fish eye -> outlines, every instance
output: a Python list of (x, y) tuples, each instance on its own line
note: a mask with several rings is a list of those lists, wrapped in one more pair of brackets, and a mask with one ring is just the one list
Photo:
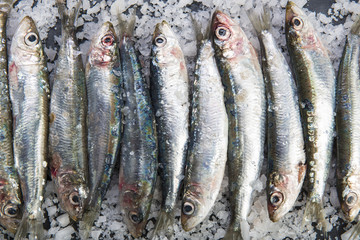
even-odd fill
[(221, 40), (225, 40), (229, 38), (231, 35), (231, 33), (229, 29), (221, 26), (219, 27), (215, 30), (215, 34), (217, 38)]
[(136, 212), (132, 212), (134, 211), (130, 212), (129, 213), (129, 217), (132, 222), (136, 224), (140, 223), (143, 219), (142, 218), (141, 214), (139, 214)]
[(193, 214), (195, 210), (195, 206), (191, 203), (189, 202), (185, 202), (183, 205), (183, 206), (182, 210), (185, 215), (189, 215)]
[(275, 192), (271, 194), (270, 198), (270, 202), (274, 207), (278, 207), (283, 201), (283, 194), (279, 192)]
[(356, 203), (358, 198), (356, 193), (352, 192), (350, 192), (346, 197), (345, 201), (348, 206), (351, 207)]
[(9, 217), (13, 217), (17, 216), (18, 212), (18, 206), (12, 204), (8, 204), (5, 206), (4, 213), (5, 215)]
[(162, 47), (165, 46), (165, 45), (167, 41), (165, 37), (163, 36), (159, 36), (155, 38), (155, 43), (158, 47)]
[(39, 39), (36, 33), (32, 32), (31, 32), (26, 35), (24, 41), (25, 39), (25, 44), (29, 46), (33, 46), (37, 44), (39, 41)]
[(303, 25), (303, 23), (302, 19), (298, 17), (294, 17), (291, 21), (294, 28), (294, 29), (298, 30), (302, 29)]
[(104, 36), (101, 40), (101, 41), (104, 47), (105, 45), (105, 47), (112, 46), (114, 43), (114, 37), (110, 34), (108, 34)]
[(75, 206), (81, 205), (80, 204), (80, 198), (78, 192), (74, 192), (70, 194), (69, 199), (71, 204)]

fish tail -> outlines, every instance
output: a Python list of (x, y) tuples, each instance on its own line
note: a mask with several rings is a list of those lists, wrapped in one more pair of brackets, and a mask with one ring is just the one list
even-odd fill
[(62, 27), (63, 33), (65, 28), (75, 29), (77, 19), (80, 8), (80, 7), (82, 4), (82, 0), (77, 1), (76, 5), (70, 9), (67, 6), (67, 0), (56, 0), (56, 4), (58, 8), (59, 13), (61, 17)]
[(305, 210), (303, 218), (303, 225), (305, 225), (305, 224), (313, 221), (317, 222), (317, 227), (319, 230), (323, 230), (323, 232), (326, 236), (327, 232), (327, 223), (325, 219), (324, 209), (323, 208), (323, 204), (321, 200), (320, 202), (314, 201), (308, 201), (306, 204)]
[(195, 36), (196, 36), (197, 44), (200, 45), (201, 41), (207, 39), (211, 38), (210, 37), (211, 23), (212, 23), (209, 19), (209, 22), (204, 32), (203, 33), (201, 29), (202, 25), (199, 22), (198, 20), (197, 22), (192, 13), (190, 13), (190, 16), (194, 30)]
[(119, 27), (119, 33), (120, 39), (123, 39), (123, 37), (132, 37), (134, 32), (135, 27), (136, 19), (137, 6), (135, 6), (130, 16), (130, 19), (131, 20), (127, 21), (123, 18), (121, 14), (123, 14), (118, 10), (118, 14), (117, 12), (118, 17)]
[(223, 240), (249, 240), (250, 238), (249, 236), (248, 225), (247, 221), (245, 219), (241, 219), (239, 223), (240, 224), (234, 224), (235, 220), (234, 222), (230, 224), (224, 237)]
[[(41, 211), (37, 214), (36, 219), (29, 219), (28, 214), (24, 214), (21, 221), (14, 239), (17, 240), (21, 240), (26, 239), (33, 240), (31, 239), (41, 240), (45, 239), (45, 234), (43, 226), (43, 216)], [(26, 235), (30, 234), (29, 235), (29, 236)]]
[(356, 240), (360, 238), (359, 235), (360, 237), (360, 222), (358, 222), (353, 228), (353, 230), (348, 240)]
[(352, 25), (351, 30), (351, 34), (358, 35), (360, 36), (360, 15), (356, 22)]
[[(162, 210), (159, 216), (154, 230), (152, 239), (153, 239), (160, 233), (164, 231), (169, 234), (166, 235), (172, 235), (173, 229), (174, 218), (174, 214), (173, 211), (167, 212), (163, 210)], [(169, 228), (169, 227), (171, 227), (170, 231)]]
[(84, 213), (82, 220), (79, 224), (79, 229), (80, 237), (82, 240), (86, 240), (88, 239), (90, 235), (91, 229), (95, 221), (98, 217), (99, 216), (100, 206), (97, 206), (93, 208), (89, 208), (92, 209)]
[(247, 13), (248, 17), (250, 20), (258, 36), (264, 30), (270, 30), (271, 26), (270, 22), (270, 18), (271, 12), (269, 7), (265, 6), (263, 6), (262, 11), (259, 13), (254, 12), (256, 11), (255, 9), (249, 10)]

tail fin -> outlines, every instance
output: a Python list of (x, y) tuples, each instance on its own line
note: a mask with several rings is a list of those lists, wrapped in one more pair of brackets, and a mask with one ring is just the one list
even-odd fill
[[(27, 236), (29, 240), (44, 240), (45, 238), (45, 231), (43, 227), (43, 216), (41, 211), (37, 214), (36, 219), (29, 219), (29, 218), (28, 214), (24, 214), (19, 226), (16, 234), (14, 239), (16, 240), (20, 240), (27, 239)], [(26, 235), (30, 234), (29, 235), (29, 236)]]
[(130, 21), (126, 21), (121, 15), (122, 14), (118, 8), (118, 10), (117, 16), (118, 14), (119, 28), (119, 34), (117, 34), (121, 37), (118, 39), (122, 40), (124, 36), (131, 37), (133, 36), (133, 34), (135, 27), (136, 19), (136, 15), (137, 7), (134, 7), (130, 17)]
[(352, 25), (351, 29), (351, 33), (355, 35), (359, 35), (360, 37), (360, 16), (357, 21)]
[(313, 222), (313, 220), (317, 223), (317, 227), (319, 230), (323, 230), (325, 236), (327, 233), (327, 223), (325, 219), (324, 208), (323, 210), (323, 205), (322, 201), (318, 202), (310, 201), (309, 200), (306, 204), (305, 210), (303, 218), (303, 225), (307, 224), (305, 223)]
[(250, 10), (247, 13), (248, 17), (250, 20), (258, 36), (263, 30), (270, 30), (271, 25), (270, 22), (270, 17), (271, 13), (269, 8), (267, 6), (263, 6), (262, 10), (260, 13), (256, 13), (256, 9)]
[[(174, 219), (174, 215), (173, 211), (169, 212), (162, 210), (159, 216), (154, 230), (152, 239), (153, 239), (160, 233), (165, 231), (165, 235), (167, 236), (171, 236), (174, 234), (172, 234), (174, 230), (173, 229)], [(170, 231), (169, 228), (169, 227), (171, 227)]]
[(348, 240), (355, 240), (359, 239), (360, 233), (360, 222), (358, 222), (353, 228), (352, 234), (350, 236)]
[(223, 239), (224, 240), (248, 240), (250, 239), (249, 232), (249, 226), (246, 220), (245, 219), (241, 219), (239, 223), (235, 225), (234, 223), (231, 223), (227, 230), (227, 231)]
[(98, 205), (95, 207), (90, 207), (91, 210), (86, 211), (83, 216), (82, 219), (79, 224), (79, 229), (80, 237), (82, 240), (86, 240), (88, 239), (90, 235), (91, 229), (96, 219), (98, 218), (100, 210), (100, 206)]
[(203, 26), (198, 22), (197, 22), (193, 15), (190, 12), (190, 15), (194, 30), (196, 36), (197, 44), (200, 45), (201, 41), (205, 39), (209, 39), (210, 38), (211, 20), (212, 19), (209, 19), (209, 23), (206, 28), (204, 32), (203, 32), (201, 28)]
[(67, 0), (56, 0), (56, 4), (58, 8), (60, 16), (61, 16), (62, 28), (62, 29), (67, 28), (75, 29), (77, 18), (79, 11), (80, 7), (82, 4), (82, 0), (79, 0), (75, 6), (70, 9), (67, 6)]

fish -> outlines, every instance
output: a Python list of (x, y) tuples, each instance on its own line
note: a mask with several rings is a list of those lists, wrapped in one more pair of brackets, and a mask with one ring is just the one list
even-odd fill
[(228, 116), (228, 122), (229, 126), (228, 133), (228, 151), (227, 158), (229, 182), (231, 215), (230, 224), (224, 239), (249, 239), (249, 234), (246, 229), (247, 223), (247, 218), (251, 208), (252, 202), (253, 184), (258, 179), (263, 161), (265, 137), (266, 110), (265, 85), (257, 54), (255, 50), (238, 23), (222, 12), (218, 10), (213, 15), (211, 30), (213, 38), (213, 46), (215, 50), (215, 57), (225, 91), (225, 104)]
[(305, 149), (307, 162), (306, 185), (308, 187), (307, 198), (303, 221), (305, 223), (313, 221), (317, 222), (317, 228), (326, 232), (326, 223), (323, 206), (323, 197), (328, 176), (332, 154), (332, 148), (334, 136), (335, 122), (335, 96), (336, 80), (333, 66), (329, 57), (328, 52), (305, 13), (294, 3), (289, 1), (286, 7), (286, 12), (285, 27), (287, 44), (290, 56), (290, 60), (298, 88), (298, 92), (305, 144)]
[(124, 116), (123, 133), (120, 158), (119, 183), (120, 194), (119, 199), (120, 206), (123, 219), (131, 235), (135, 238), (141, 237), (147, 222), (149, 214), (156, 183), (158, 164), (158, 154), (157, 135), (155, 123), (155, 116), (151, 102), (150, 92), (146, 80), (142, 75), (142, 68), (138, 54), (135, 48), (135, 43), (132, 38), (135, 21), (135, 14), (128, 24), (121, 20), (122, 36), (120, 38), (120, 55), (123, 78), (123, 87), (124, 105), (122, 111)]
[(270, 9), (264, 7), (262, 13), (249, 12), (248, 15), (257, 34), (260, 43), (263, 75), (264, 75), (265, 87), (267, 98), (267, 149), (268, 155), (267, 159), (268, 163), (267, 174), (267, 197), (269, 218), (275, 222), (280, 220), (285, 214), (291, 210), (302, 188), (306, 171), (306, 158), (304, 148), (304, 141), (297, 94), (297, 90), (294, 79), (288, 64), (271, 33)]
[(15, 166), (19, 177), (23, 200), (23, 216), (15, 236), (16, 240), (25, 238), (29, 232), (31, 239), (45, 239), (45, 233), (43, 227), (43, 214), (41, 205), (43, 201), (46, 181), (47, 165), (48, 128), (49, 98), (50, 92), (46, 60), (38, 31), (34, 22), (31, 18), (27, 16), (20, 22), (12, 39), (9, 56), (9, 80), (10, 98), (12, 107), (13, 129), (13, 145)]
[(186, 158), (189, 133), (189, 80), (184, 56), (181, 48), (176, 36), (171, 29), (170, 25), (166, 21), (162, 21), (156, 25), (153, 35), (150, 64), (150, 87), (152, 100), (156, 119), (159, 150), (159, 170), (160, 174), (162, 195), (161, 212), (158, 218), (153, 235), (161, 231), (166, 230), (174, 223), (174, 210), (183, 177)]
[(67, 9), (66, 1), (62, 0), (57, 0), (57, 4), (62, 22), (62, 41), (59, 52), (52, 85), (50, 107), (49, 142), (49, 159), (51, 175), (60, 204), (61, 208), (67, 212), (70, 218), (76, 221), (81, 220), (89, 193), (88, 184), (88, 166), (87, 143), (87, 128), (86, 124), (87, 104), (87, 100), (84, 69), (80, 51), (75, 34), (76, 33), (74, 24), (81, 1), (78, 2), (76, 7), (71, 9)]
[(195, 79), (192, 83), (191, 104), (190, 137), (185, 170), (184, 187), (184, 192), (182, 200), (182, 207), (181, 220), (182, 226), (185, 231), (189, 231), (205, 219), (214, 204), (220, 189), (225, 170), (227, 155), (228, 133), (228, 120), (224, 100), (224, 90), (215, 60), (214, 55), (215, 53), (208, 33), (204, 35), (201, 32), (200, 26), (193, 20), (197, 34), (198, 48), (197, 58), (195, 68)]
[(89, 183), (89, 198), (80, 226), (80, 233), (82, 233), (82, 239), (87, 239), (89, 235), (91, 228), (100, 211), (102, 201), (105, 197), (116, 162), (118, 160), (121, 135), (121, 120), (122, 116), (121, 111), (122, 100), (121, 95), (121, 87), (122, 79), (119, 53), (116, 34), (113, 25), (109, 22), (104, 22), (93, 38), (87, 58), (86, 68), (85, 71), (88, 103), (87, 112), (88, 151)]
[(0, 210), (0, 225), (4, 227), (9, 232), (15, 234), (18, 226), (22, 217), (22, 199), (19, 178), (15, 166), (12, 139), (12, 116), (10, 98), (9, 94), (8, 73), (7, 41), (6, 32), (6, 26), (8, 15), (12, 7), (12, 1), (0, 1), (0, 70), (0, 148)]
[(336, 96), (337, 101), (336, 112), (337, 144), (337, 172), (336, 176), (337, 184), (337, 191), (342, 210), (346, 219), (351, 222), (357, 217), (360, 209), (360, 163), (357, 156), (360, 152), (359, 134), (357, 130), (360, 126), (360, 97), (359, 99), (360, 89), (359, 61), (360, 51), (360, 19), (352, 26), (351, 31), (347, 36), (337, 78), (338, 82)]

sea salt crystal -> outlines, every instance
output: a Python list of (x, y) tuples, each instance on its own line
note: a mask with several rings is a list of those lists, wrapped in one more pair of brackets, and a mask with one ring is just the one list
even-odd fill
[(92, 239), (97, 240), (98, 240), (100, 235), (102, 232), (101, 230), (96, 230), (98, 231), (92, 231), (91, 234)]
[(71, 240), (72, 238), (71, 234), (75, 233), (75, 231), (73, 227), (71, 226), (69, 226), (59, 231), (55, 234), (55, 236), (54, 240)]
[(47, 208), (48, 216), (51, 217), (55, 215), (57, 211), (57, 207), (56, 206), (52, 206)]
[(65, 214), (63, 214), (57, 217), (56, 219), (59, 223), (61, 227), (65, 227), (65, 226), (69, 225), (70, 221), (69, 216), (66, 212)]

